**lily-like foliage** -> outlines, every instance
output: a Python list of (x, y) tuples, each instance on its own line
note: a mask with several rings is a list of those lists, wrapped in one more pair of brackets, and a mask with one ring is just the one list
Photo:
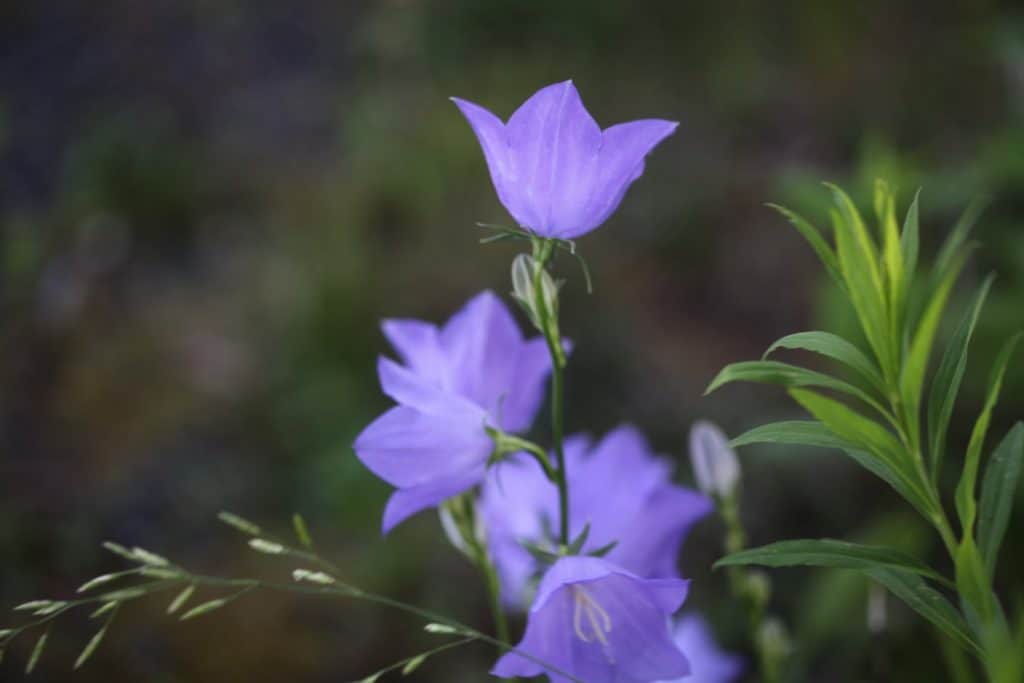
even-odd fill
[[(654, 456), (642, 434), (631, 426), (622, 426), (609, 433), (594, 447), (584, 435), (568, 437), (565, 447), (570, 495), (570, 535), (577, 539), (586, 531), (580, 554), (596, 553), (627, 570), (644, 577), (678, 577), (677, 559), (689, 528), (711, 511), (711, 501), (704, 495), (673, 483), (668, 460)], [(532, 578), (545, 568), (541, 553), (531, 552), (526, 546), (558, 554), (558, 539), (553, 536), (560, 523), (557, 492), (533, 461), (513, 458), (491, 470), (481, 493), (480, 510), (490, 551), (502, 581), (502, 594), (508, 605), (517, 606), (529, 601), (528, 588)]]
[[(997, 643), (1008, 641), (1005, 614), (991, 586), (1000, 544), (1006, 530), (1016, 484), (1024, 459), (1024, 424), (1018, 423), (990, 454), (979, 498), (977, 483), (990, 419), (1008, 362), (1020, 335), (1009, 340), (994, 360), (987, 397), (959, 463), (961, 474), (954, 498), (959, 534), (954, 528), (938, 488), (946, 458), (948, 425), (967, 363), (970, 339), (993, 278), (988, 278), (979, 286), (928, 383), (928, 371), (938, 330), (959, 274), (967, 261), (966, 237), (979, 212), (971, 206), (943, 244), (933, 267), (926, 271), (918, 265), (918, 202), (916, 196), (900, 226), (896, 216), (894, 196), (884, 182), (877, 183), (873, 207), (878, 229), (871, 229), (849, 197), (838, 187), (830, 186), (835, 206), (830, 210), (832, 243), (808, 220), (782, 207), (776, 207), (806, 238), (848, 300), (861, 328), (864, 344), (823, 331), (798, 332), (779, 339), (767, 351), (763, 360), (730, 364), (711, 382), (708, 392), (735, 380), (782, 385), (814, 419), (766, 424), (734, 439), (732, 444), (775, 443), (836, 448), (885, 481), (933, 526), (956, 567), (953, 581), (897, 550), (830, 541), (792, 541), (736, 553), (721, 560), (718, 565), (762, 564), (776, 567), (805, 564), (856, 569), (882, 584), (965, 649), (978, 656), (991, 676)], [(815, 371), (766, 358), (779, 349), (798, 349), (822, 355), (837, 363), (837, 375)], [(943, 595), (943, 588), (956, 591), (958, 608)]]
[(493, 184), (502, 204), (523, 228), (540, 237), (570, 240), (592, 231), (606, 221), (617, 208), (630, 185), (643, 174), (645, 156), (677, 127), (677, 122), (655, 119), (639, 120), (612, 126), (603, 131), (585, 108), (572, 80), (543, 87), (515, 111), (506, 123), (483, 107), (465, 100), (453, 98), (475, 133), (485, 156)]
[(442, 327), (415, 320), (385, 320), (382, 329), (402, 358), (404, 366), (382, 357), (378, 365), (381, 389), (399, 404), (368, 425), (353, 444), (356, 454), (369, 469), (398, 489), (390, 499), (382, 520), (385, 532), (418, 511), (431, 507), (480, 483), (496, 445), (493, 434), (521, 432), (529, 428), (543, 399), (544, 382), (551, 368), (546, 342), (543, 338), (525, 339), (505, 305), (491, 292), (480, 293)]

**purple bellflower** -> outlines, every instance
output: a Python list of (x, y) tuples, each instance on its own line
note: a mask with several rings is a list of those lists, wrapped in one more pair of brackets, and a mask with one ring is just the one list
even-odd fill
[[(688, 582), (681, 579), (643, 579), (597, 557), (569, 556), (558, 560), (545, 574), (528, 617), (525, 633), (517, 649), (587, 683), (644, 683), (660, 679), (684, 677), (691, 671), (688, 660), (672, 640), (667, 619), (681, 606), (687, 594)], [(569, 679), (513, 651), (500, 658), (491, 673), (502, 678), (547, 674), (553, 683), (568, 683)]]
[(639, 120), (612, 126), (603, 131), (587, 111), (571, 80), (542, 88), (517, 109), (506, 123), (484, 108), (464, 100), (452, 98), (470, 124), (482, 147), (499, 200), (522, 227), (544, 238), (574, 239), (597, 228), (616, 210), (630, 185), (643, 174), (645, 156), (677, 128), (676, 122), (655, 119)]
[(691, 676), (664, 681), (660, 683), (733, 683), (743, 674), (745, 667), (744, 659), (740, 656), (724, 651), (718, 646), (706, 621), (697, 613), (685, 613), (677, 619), (673, 634), (675, 642), (688, 658), (692, 669)]
[[(654, 455), (640, 432), (629, 426), (622, 426), (609, 433), (592, 449), (587, 438), (577, 435), (566, 440), (565, 448), (570, 496), (570, 534), (574, 539), (588, 523), (590, 527), (583, 554), (614, 545), (603, 557), (611, 562), (641, 577), (678, 577), (677, 560), (682, 543), (692, 525), (712, 510), (712, 502), (707, 496), (672, 483), (670, 464)], [(483, 486), (480, 507), (490, 550), (499, 574), (504, 602), (512, 607), (528, 602), (530, 581), (541, 569), (537, 558), (522, 546), (523, 541), (554, 552), (553, 532), (560, 523), (557, 492), (534, 462), (521, 457), (510, 459), (493, 468)]]
[(397, 488), (388, 503), (382, 520), (385, 533), (409, 516), (463, 492), (482, 481), (494, 444), (487, 427), (513, 434), (528, 429), (541, 403), (545, 379), (551, 370), (547, 347), (541, 337), (526, 340), (506, 307), (492, 292), (486, 291), (473, 298), (442, 327), (415, 320), (386, 320), (381, 328), (400, 356), (404, 365), (382, 357), (377, 365), (382, 390), (398, 403), (363, 430), (353, 445), (357, 456), (375, 474)]

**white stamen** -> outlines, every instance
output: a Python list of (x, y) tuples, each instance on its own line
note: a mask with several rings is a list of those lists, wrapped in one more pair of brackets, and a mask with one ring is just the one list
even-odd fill
[[(576, 635), (584, 642), (589, 643), (596, 639), (606, 648), (609, 644), (606, 636), (612, 629), (612, 622), (609, 614), (584, 588), (578, 585), (572, 585), (574, 603), (573, 625)], [(590, 631), (589, 635), (584, 629), (582, 618), (585, 615)]]

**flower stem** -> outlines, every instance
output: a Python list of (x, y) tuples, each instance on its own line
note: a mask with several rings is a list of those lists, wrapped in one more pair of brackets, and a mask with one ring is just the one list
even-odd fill
[(554, 242), (550, 240), (537, 240), (533, 244), (533, 254), (535, 261), (534, 288), (539, 325), (547, 343), (552, 363), (551, 392), (551, 413), (553, 445), (556, 458), (556, 473), (555, 482), (558, 490), (560, 518), (560, 543), (564, 546), (570, 545), (569, 498), (564, 450), (564, 425), (563, 414), (564, 392), (564, 370), (566, 362), (559, 331), (556, 310), (550, 310), (542, 281), (547, 263), (553, 254)]

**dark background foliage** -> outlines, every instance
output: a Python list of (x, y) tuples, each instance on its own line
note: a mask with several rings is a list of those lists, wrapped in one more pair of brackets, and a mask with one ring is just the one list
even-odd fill
[[(824, 178), (848, 185), (865, 207), (873, 178), (882, 175), (899, 188), (904, 207), (922, 186), (923, 240), (932, 251), (971, 197), (991, 195), (965, 285), (994, 269), (1000, 276), (979, 330), (951, 443), (963, 448), (996, 347), (1024, 318), (1024, 16), (1008, 2), (683, 2), (408, 0), (279, 3), (55, 0), (0, 3), (0, 439), (0, 605), (71, 593), (82, 579), (120, 566), (98, 548), (105, 538), (143, 545), (205, 572), (283, 576), (291, 566), (252, 553), (213, 517), (226, 508), (285, 531), (292, 510), (304, 513), (320, 543), (358, 584), (487, 625), (486, 605), (470, 567), (444, 547), (434, 516), (424, 515), (380, 541), (377, 524), (388, 489), (360, 467), (349, 446), (361, 427), (388, 405), (375, 384), (374, 358), (388, 350), (376, 324), (382, 315), (442, 319), (480, 288), (508, 291), (509, 245), (479, 246), (475, 221), (505, 222), (475, 140), (447, 97), (461, 95), (506, 115), (537, 87), (572, 76), (601, 125), (650, 115), (678, 119), (681, 129), (656, 152), (616, 216), (581, 244), (597, 280), (591, 297), (569, 263), (563, 328), (578, 344), (568, 376), (568, 427), (602, 432), (625, 420), (639, 424), (690, 480), (683, 442), (693, 419), (711, 417), (732, 433), (797, 412), (778, 390), (736, 385), (704, 399), (702, 389), (723, 363), (757, 357), (774, 338), (804, 328), (850, 329), (851, 322), (806, 246), (763, 202), (786, 203), (824, 221)], [(60, 620), (41, 668), (41, 681), (332, 681), (357, 679), (429, 642), (414, 620), (356, 603), (317, 604), (291, 596), (260, 594), (185, 626), (163, 616), (164, 604), (141, 605), (124, 613), (95, 659), (73, 677), (69, 667), (91, 631), (84, 618)], [(885, 487), (833, 453), (748, 448), (745, 459), (745, 513), (754, 543), (809, 535), (884, 540), (942, 561), (933, 539)], [(934, 633), (893, 603), (886, 632), (871, 637), (865, 625), (865, 584), (846, 573), (777, 571), (774, 607), (801, 639), (799, 675), (807, 680), (941, 680)], [(720, 528), (709, 520), (689, 540), (682, 563), (694, 582), (691, 603), (709, 613), (726, 644), (744, 650), (741, 617), (710, 565), (720, 553)], [(494, 654), (482, 645), (426, 664), (419, 680), (478, 681)], [(1009, 597), (1022, 594), (1024, 505), (1017, 506), (999, 582)], [(1017, 362), (995, 421), (999, 434), (1024, 413), (1024, 363)], [(0, 664), (0, 679), (18, 680), (30, 645), (26, 640)]]

